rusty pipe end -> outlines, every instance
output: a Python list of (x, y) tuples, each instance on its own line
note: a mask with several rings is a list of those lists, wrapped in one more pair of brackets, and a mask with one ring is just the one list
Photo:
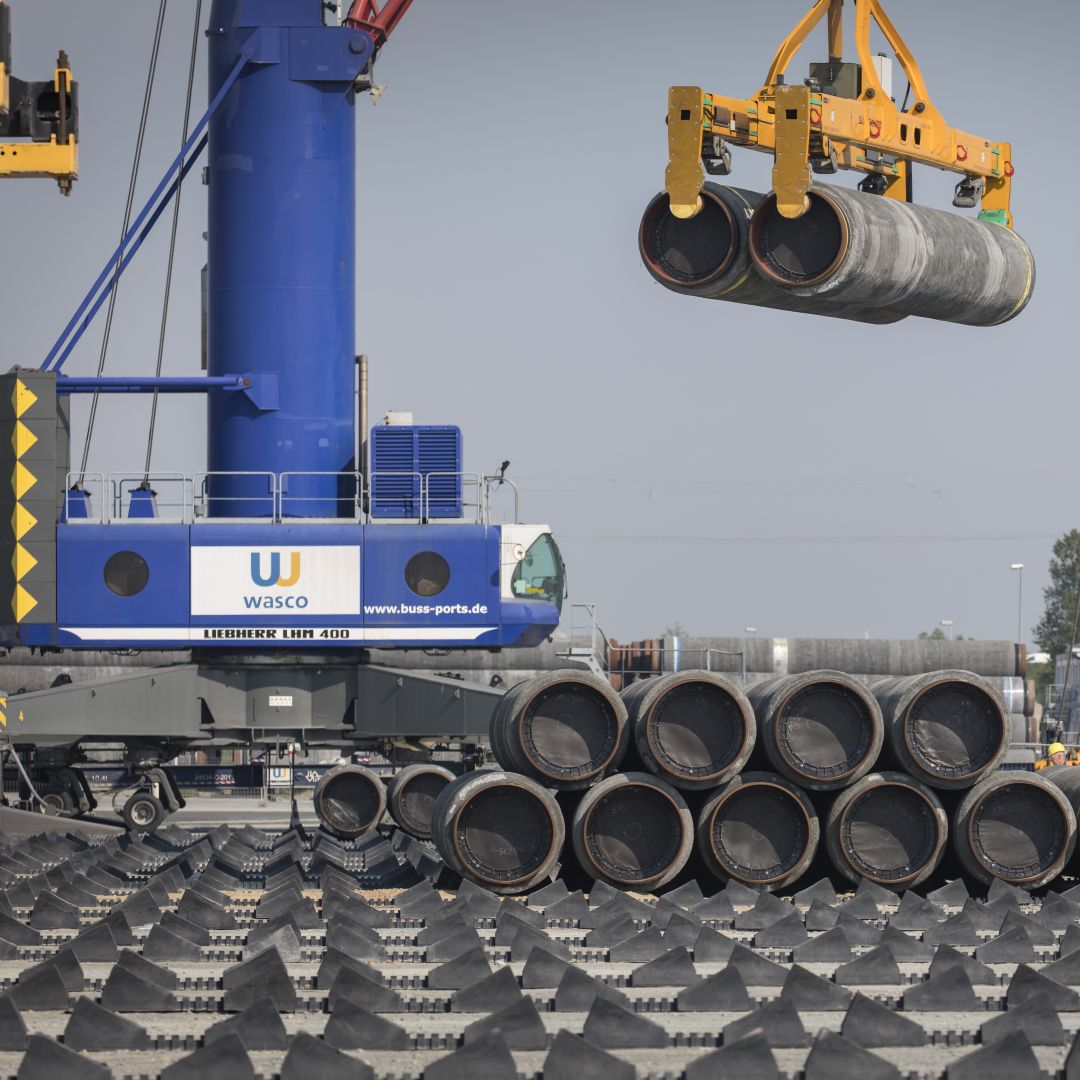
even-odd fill
[(646, 208), (639, 227), (639, 251), (646, 268), (657, 281), (668, 287), (687, 288), (706, 286), (716, 281), (729, 269), (737, 254), (739, 232), (730, 207), (718, 196), (706, 188), (701, 192), (702, 208), (694, 217), (686, 219), (677, 217), (671, 212), (669, 198), (666, 192), (659, 193)]
[(842, 264), (848, 252), (850, 238), (847, 220), (838, 202), (825, 191), (816, 188), (808, 194), (809, 208), (800, 218), (790, 219), (779, 214), (775, 192), (766, 196), (750, 222), (749, 239), (750, 255), (756, 269), (769, 281), (788, 288), (808, 287), (827, 280)]

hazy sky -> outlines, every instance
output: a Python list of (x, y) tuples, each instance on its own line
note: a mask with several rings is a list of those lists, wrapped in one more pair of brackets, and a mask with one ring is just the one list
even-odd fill
[[(1009, 563), (1024, 562), (1024, 636), (1038, 619), (1052, 539), (1076, 524), (1075, 430), (1080, 387), (1075, 334), (1077, 224), (1067, 202), (1078, 149), (1057, 107), (1080, 27), (1076, 5), (1054, 3), (1052, 31), (1000, 0), (978, 7), (925, 0), (892, 0), (890, 14), (919, 59), (935, 103), (956, 127), (1014, 144), (1014, 219), (1039, 263), (1036, 296), (1021, 317), (1000, 328), (976, 329), (914, 319), (883, 328), (680, 297), (653, 283), (636, 254), (639, 215), (663, 182), (667, 86), (697, 83), (721, 94), (748, 95), (759, 86), (775, 46), (809, 5), (802, 0), (747, 4), (715, 0), (416, 0), (377, 64), (382, 101), (359, 103), (359, 348), (371, 357), (372, 419), (389, 409), (412, 409), (418, 422), (461, 424), (469, 469), (490, 470), (509, 457), (527, 520), (549, 522), (565, 551), (573, 601), (595, 601), (607, 632), (623, 639), (657, 635), (677, 620), (695, 634), (738, 634), (751, 624), (764, 635), (910, 637), (950, 617), (956, 632), (983, 638), (1016, 636), (1018, 580)], [(81, 177), (70, 200), (45, 181), (4, 183), (0, 193), (2, 363), (38, 365), (118, 239), (157, 2), (141, 0), (13, 0), (14, 72), (27, 80), (47, 77), (59, 46), (68, 49), (81, 90)], [(162, 227), (123, 281), (106, 373), (153, 373), (168, 231)], [(199, 270), (204, 261), (205, 191), (196, 180), (185, 189), (165, 373), (196, 373), (199, 364)], [(178, 146), (194, 0), (172, 0), (139, 191), (148, 193)], [(108, 398), (100, 411), (90, 468), (141, 468), (149, 400)], [(202, 399), (165, 398), (154, 453), (155, 469), (192, 472), (204, 465)], [(917, 201), (948, 208), (954, 177), (922, 168), (915, 177)], [(769, 159), (736, 149), (733, 183), (767, 191)], [(92, 373), (101, 341), (98, 323), (66, 366), (70, 373)], [(821, 31), (790, 67), (792, 78), (826, 53)], [(75, 418), (74, 454), (81, 448), (86, 407)], [(196, 101), (205, 106), (205, 66), (201, 52)]]

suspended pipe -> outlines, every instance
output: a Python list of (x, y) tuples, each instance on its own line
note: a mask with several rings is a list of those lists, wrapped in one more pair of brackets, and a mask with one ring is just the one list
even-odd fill
[(1030, 301), (1035, 281), (1035, 264), (1029, 248), (1019, 235), (1004, 225), (829, 185), (816, 185), (809, 195), (810, 207), (801, 218), (787, 219), (778, 212), (774, 194), (765, 197), (749, 225), (749, 247), (754, 266), (765, 280), (804, 302), (838, 303), (977, 326), (994, 326), (1016, 317)]
[(647, 206), (639, 227), (639, 252), (647, 270), (657, 282), (674, 292), (692, 296), (879, 324), (894, 323), (904, 317), (894, 312), (839, 302), (804, 298), (787, 291), (756, 273), (750, 260), (749, 226), (765, 194), (706, 182), (702, 191), (703, 209), (692, 219), (680, 219), (670, 213), (668, 194), (660, 193)]

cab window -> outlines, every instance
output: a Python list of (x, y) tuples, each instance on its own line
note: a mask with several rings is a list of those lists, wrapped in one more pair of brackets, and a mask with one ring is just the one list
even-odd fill
[(550, 534), (543, 534), (533, 542), (515, 569), (511, 581), (511, 591), (515, 597), (550, 601), (561, 611), (565, 588), (565, 576), (562, 558), (554, 539)]

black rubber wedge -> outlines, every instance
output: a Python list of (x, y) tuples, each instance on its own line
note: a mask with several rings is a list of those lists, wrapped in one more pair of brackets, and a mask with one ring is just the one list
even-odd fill
[(773, 1049), (803, 1047), (809, 1045), (810, 1040), (797, 1011), (791, 1004), (776, 998), (750, 1014), (726, 1025), (723, 1030), (723, 1041), (725, 1045), (759, 1030)]
[(847, 964), (853, 959), (852, 946), (842, 929), (832, 929), (796, 946), (792, 951), (792, 957), (795, 962), (803, 964), (810, 963), (824, 963)]
[(717, 1050), (696, 1058), (688, 1064), (685, 1073), (686, 1080), (777, 1080), (781, 1076), (768, 1040), (762, 1032), (755, 1032), (724, 1046)]
[(575, 966), (568, 966), (565, 971), (556, 991), (554, 1000), (555, 1010), (559, 1012), (588, 1012), (597, 998), (602, 998), (629, 1008), (628, 998), (618, 990), (590, 976)]
[(754, 1007), (738, 969), (724, 968), (715, 974), (692, 986), (687, 987), (680, 991), (677, 998), (677, 1011), (682, 1012), (750, 1012)]
[(229, 1033), (161, 1070), (159, 1080), (254, 1080), (255, 1071), (247, 1051), (238, 1034)]
[(101, 1005), (112, 1012), (174, 1012), (180, 1010), (180, 1003), (171, 991), (144, 979), (127, 968), (117, 963), (113, 968), (102, 990)]
[[(492, 973), (485, 951), (481, 945), (476, 945), (429, 971), (427, 978), (427, 985), (430, 989), (455, 990), (475, 984)], [(536, 954), (535, 950), (530, 956), (530, 964)]]
[(844, 1011), (849, 1007), (852, 997), (851, 992), (812, 973), (797, 963), (791, 968), (780, 995), (780, 1000), (787, 1002), (797, 1010), (812, 1011)]
[(280, 1080), (353, 1080), (374, 1080), (375, 1074), (371, 1067), (354, 1056), (339, 1051), (317, 1038), (305, 1032), (301, 1032), (292, 1038), (289, 1049), (281, 1066)]
[(455, 992), (451, 999), (451, 1010), (455, 1012), (494, 1012), (521, 997), (521, 991), (510, 967), (504, 966), (480, 980)]
[(543, 948), (536, 948), (531, 951), (523, 969), (521, 980), (522, 989), (557, 988), (565, 973), (571, 967), (567, 962)]
[(341, 1050), (358, 1049), (389, 1051), (403, 1051), (409, 1048), (410, 1040), (406, 1030), (397, 1024), (343, 997), (336, 1002), (323, 1034), (323, 1039), (329, 1045)]
[(975, 948), (975, 959), (987, 964), (996, 963), (1033, 963), (1037, 959), (1034, 945), (1024, 927), (1017, 926), (1002, 933), (997, 937)]
[(464, 1040), (466, 1044), (491, 1034), (498, 1034), (512, 1050), (529, 1051), (545, 1050), (547, 1046), (547, 1037), (544, 1025), (536, 1006), (531, 998), (524, 996), (516, 1002), (486, 1018), (474, 1022), (465, 1029)]
[(804, 919), (806, 929), (810, 931), (825, 931), (833, 929), (837, 923), (840, 912), (835, 906), (831, 906), (815, 898), (811, 902)]
[(903, 996), (903, 1010), (910, 1012), (916, 1011), (949, 1012), (979, 1010), (982, 1006), (970, 982), (962, 968), (952, 968), (906, 990)]
[(760, 893), (751, 908), (736, 915), (735, 920), (735, 929), (744, 930), (760, 930), (773, 924), (788, 916), (792, 911), (791, 905), (785, 903), (770, 893)]
[(557, 1035), (544, 1061), (542, 1072), (544, 1080), (634, 1080), (638, 1073), (633, 1065), (587, 1042), (563, 1028)]
[(880, 943), (881, 931), (870, 923), (855, 917), (840, 908), (834, 928), (841, 930), (853, 946), (875, 946)]
[(395, 1013), (407, 1011), (405, 1005), (398, 991), (374, 982), (370, 976), (349, 966), (343, 966), (338, 970), (328, 995), (328, 1005), (333, 1012), (343, 1000), (373, 1013)]
[(833, 976), (836, 983), (847, 986), (876, 985), (901, 985), (902, 978), (894, 956), (888, 946), (878, 946), (871, 951), (837, 968)]
[(740, 944), (736, 944), (727, 962), (738, 970), (747, 986), (782, 986), (787, 976), (787, 968), (755, 953)]
[(813, 901), (817, 900), (823, 904), (831, 906), (837, 904), (837, 894), (831, 881), (827, 878), (822, 878), (811, 885), (806, 887), (794, 894), (792, 898), (793, 902), (800, 907), (809, 908)]
[(107, 923), (99, 921), (63, 947), (71, 951), (80, 962), (115, 962), (119, 955), (117, 943)]
[(27, 1028), (19, 1010), (11, 998), (6, 995), (0, 998), (0, 1052), (16, 1052), (24, 1050), (27, 1045)]
[(705, 927), (700, 932), (693, 946), (693, 953), (695, 962), (710, 962), (727, 963), (737, 945), (736, 941), (709, 927)]
[(704, 924), (700, 919), (693, 915), (675, 911), (667, 921), (664, 931), (664, 936), (669, 948), (681, 945), (688, 947), (692, 947)]
[(484, 1036), (466, 1044), (459, 1049), (427, 1066), (423, 1073), (424, 1080), (517, 1080), (518, 1075), (512, 1054), (504, 1039), (499, 1034), (489, 1033)]
[(148, 959), (156, 961), (198, 961), (202, 954), (201, 947), (196, 943), (175, 933), (161, 925), (153, 925), (143, 946), (142, 955)]
[(583, 1036), (587, 1042), (602, 1049), (661, 1049), (668, 1045), (668, 1036), (661, 1026), (617, 1003), (598, 997), (594, 1001), (585, 1021)]
[(962, 907), (970, 895), (962, 879), (957, 878), (926, 894), (926, 899), (939, 907)]
[(1048, 995), (1039, 990), (1023, 1003), (987, 1020), (980, 1028), (980, 1041), (984, 1044), (991, 1044), (1015, 1032), (1021, 1032), (1032, 1045), (1061, 1046), (1066, 1042), (1066, 1035), (1060, 1019)]
[(1049, 997), (1054, 1009), (1059, 1012), (1080, 1012), (1080, 994), (1022, 963), (1017, 968), (1009, 984), (1006, 994), (1007, 1005), (1010, 1009), (1023, 1004), (1041, 993)]
[(901, 1074), (896, 1066), (839, 1034), (823, 1030), (816, 1037), (804, 1066), (804, 1080), (900, 1080)]
[(661, 931), (655, 927), (650, 927), (612, 946), (609, 950), (609, 961), (619, 963), (644, 963), (655, 959), (665, 953), (668, 947)]
[(269, 998), (263, 998), (240, 1013), (214, 1024), (205, 1031), (203, 1036), (204, 1044), (208, 1045), (228, 1034), (234, 1034), (239, 1037), (247, 1051), (284, 1050), (288, 1047), (288, 1038), (284, 1024), (277, 1010)]
[(536, 948), (540, 948), (557, 955), (568, 961), (571, 955), (569, 946), (562, 942), (552, 939), (545, 932), (529, 927), (523, 927), (514, 937), (510, 950), (510, 959), (514, 962), (525, 962)]
[(111, 1080), (113, 1074), (109, 1068), (62, 1046), (48, 1037), (36, 1034), (29, 1037), (27, 1049), (16, 1075), (16, 1080)]
[(34, 975), (28, 976), (24, 974), (15, 985), (5, 995), (20, 1012), (66, 1010), (69, 1005), (69, 993), (59, 971), (54, 967), (46, 967), (38, 970)]
[(97, 1004), (87, 997), (79, 997), (76, 1001), (64, 1031), (64, 1044), (74, 1050), (100, 1051), (105, 1050), (145, 1050), (154, 1048), (154, 1042), (144, 1027)]
[(79, 908), (43, 891), (36, 900), (29, 919), (29, 926), (37, 930), (79, 929), (81, 925)]
[(117, 966), (129, 971), (146, 981), (167, 990), (174, 990), (178, 987), (179, 981), (177, 975), (170, 970), (145, 959), (137, 953), (129, 949), (122, 949), (117, 962)]
[(796, 911), (765, 928), (757, 932), (754, 939), (755, 948), (792, 948), (807, 941), (809, 936), (804, 925), (801, 915)]
[(659, 957), (638, 967), (632, 972), (630, 983), (632, 987), (690, 986), (701, 980), (684, 945), (669, 950)]
[(988, 1046), (982, 1047), (951, 1063), (946, 1070), (946, 1080), (1039, 1080), (1043, 1075), (1038, 1061), (1026, 1036), (1016, 1030)]
[(62, 949), (49, 958), (23, 970), (20, 976), (20, 981), (27, 979), (48, 968), (53, 968), (58, 972), (65, 987), (69, 993), (80, 993), (85, 987), (85, 977), (82, 967), (71, 950)]
[(897, 963), (928, 963), (932, 961), (935, 954), (935, 950), (918, 939), (888, 925), (881, 933), (879, 944), (888, 947), (892, 953)]
[[(208, 930), (218, 930), (235, 929), (237, 925), (233, 914), (212, 901), (188, 890), (182, 898), (177, 908), (177, 914), (188, 921)], [(138, 925), (133, 921), (131, 925)]]
[(999, 981), (998, 976), (987, 966), (973, 957), (962, 953), (950, 946), (941, 946), (937, 950), (928, 970), (928, 976), (935, 976), (958, 966), (964, 971), (972, 985), (998, 985)]
[(228, 969), (223, 973), (224, 999), (224, 1011), (229, 1012), (241, 1012), (265, 997), (270, 998), (278, 1010), (284, 1012), (296, 1011), (297, 1003), (296, 990), (280, 955), (275, 948), (269, 948), (254, 957)]
[(841, 1033), (846, 1040), (865, 1048), (888, 1047), (913, 1047), (927, 1045), (926, 1030), (918, 1023), (860, 993), (855, 993), (841, 1026)]

